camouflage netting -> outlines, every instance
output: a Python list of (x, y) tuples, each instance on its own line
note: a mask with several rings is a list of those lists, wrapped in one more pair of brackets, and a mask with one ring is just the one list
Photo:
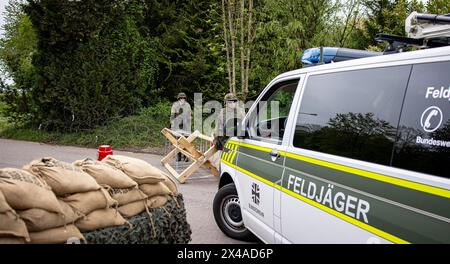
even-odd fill
[(88, 244), (156, 244), (160, 243), (167, 244), (185, 244), (191, 241), (191, 230), (186, 218), (186, 212), (182, 195), (178, 194), (174, 199), (170, 199), (163, 207), (150, 209), (152, 217), (150, 222), (147, 212), (145, 211), (138, 215), (127, 219), (132, 226), (126, 225), (102, 229), (90, 232), (83, 233)]

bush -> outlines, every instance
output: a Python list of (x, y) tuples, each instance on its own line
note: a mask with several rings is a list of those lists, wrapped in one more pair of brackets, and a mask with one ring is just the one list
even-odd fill
[(139, 17), (139, 11), (133, 3), (128, 4), (123, 1), (100, 0), (78, 1), (30, 1), (25, 10), (37, 32), (38, 40), (38, 48), (33, 57), (33, 64), (36, 68), (37, 78), (36, 86), (32, 89), (32, 94), (38, 108), (38, 118), (46, 129), (54, 131), (75, 132), (98, 127), (107, 124), (112, 118), (133, 115), (139, 110), (143, 102), (150, 98), (155, 87), (154, 80), (158, 68), (155, 59), (155, 52), (151, 42), (140, 32), (136, 21)]

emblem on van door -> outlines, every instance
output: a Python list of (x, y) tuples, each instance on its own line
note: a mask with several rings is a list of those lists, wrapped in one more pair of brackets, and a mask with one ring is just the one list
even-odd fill
[(424, 111), (421, 117), (421, 125), (424, 131), (429, 133), (432, 132), (436, 131), (441, 125), (442, 124), (443, 116), (442, 112), (440, 108), (436, 106), (431, 106)]
[(252, 201), (257, 205), (259, 205), (260, 201), (260, 188), (258, 184), (254, 183), (252, 183), (252, 192), (251, 190), (252, 196)]

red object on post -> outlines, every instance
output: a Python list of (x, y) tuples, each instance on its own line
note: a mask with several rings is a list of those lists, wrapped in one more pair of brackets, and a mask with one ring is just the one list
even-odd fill
[(113, 152), (110, 146), (108, 145), (100, 145), (98, 149), (98, 160), (100, 161), (104, 159), (107, 155), (113, 155)]

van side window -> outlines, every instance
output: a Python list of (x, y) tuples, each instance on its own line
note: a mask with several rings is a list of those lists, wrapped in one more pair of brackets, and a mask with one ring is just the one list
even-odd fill
[(317, 75), (312, 76), (308, 78), (297, 120), (293, 143), (295, 147), (367, 161), (382, 164), (389, 166), (402, 103), (406, 88), (411, 66), (392, 67), (369, 69)]
[(287, 81), (276, 84), (265, 94), (257, 104), (257, 106), (249, 116), (249, 125), (250, 129), (249, 133), (250, 139), (262, 141), (266, 141), (278, 144), (281, 144), (283, 137), (288, 116), (298, 84), (299, 80), (295, 79), (296, 80)]
[(393, 166), (397, 167), (431, 174), (446, 177), (450, 177), (450, 62), (440, 62), (438, 63), (419, 64), (413, 66), (412, 73), (408, 87), (402, 112), (393, 159)]

